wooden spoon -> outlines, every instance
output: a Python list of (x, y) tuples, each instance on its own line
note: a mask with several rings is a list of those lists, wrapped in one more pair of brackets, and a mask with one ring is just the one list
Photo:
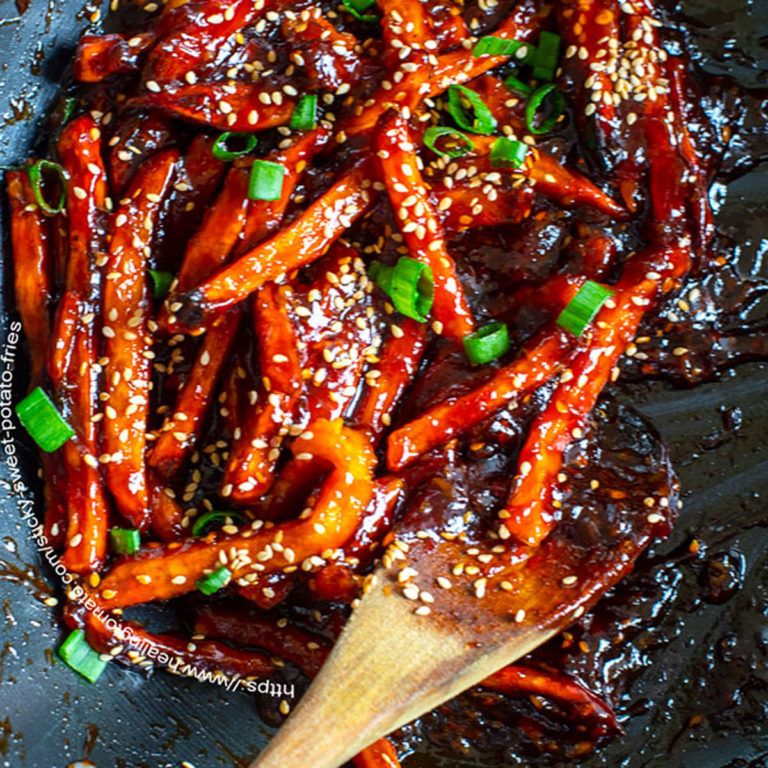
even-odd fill
[[(586, 468), (570, 480), (583, 488), (553, 533), (538, 549), (509, 546), (488, 549), (489, 544), (444, 539), (433, 533), (426, 535), (413, 522), (425, 523), (424, 509), (409, 513), (327, 661), (295, 711), (250, 768), (337, 768), (372, 742), (435, 707), (534, 649), (585, 612), (633, 566), (635, 558), (652, 540), (668, 533), (676, 503), (677, 485), (664, 451), (641, 469), (643, 475), (627, 491), (626, 476), (619, 492), (606, 485), (604, 464), (600, 494), (590, 494)], [(433, 515), (437, 505), (426, 504)], [(450, 509), (450, 498), (441, 507)]]

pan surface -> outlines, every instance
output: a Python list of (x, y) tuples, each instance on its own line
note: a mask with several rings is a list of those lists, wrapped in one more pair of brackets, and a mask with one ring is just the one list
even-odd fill
[[(576, 763), (586, 768), (765, 768), (768, 764), (768, 375), (768, 364), (750, 364), (694, 390), (675, 390), (666, 384), (622, 385), (617, 396), (651, 418), (670, 446), (684, 489), (685, 507), (673, 536), (645, 557), (634, 574), (607, 599), (615, 614), (626, 604), (637, 602), (645, 619), (633, 638), (633, 664), (619, 707), (626, 733)], [(63, 636), (54, 608), (43, 602), (60, 595), (54, 573), (31, 544), (25, 519), (39, 495), (36, 454), (13, 424), (0, 423), (0, 441), (18, 456), (26, 492), (11, 489), (11, 468), (0, 460), (0, 739), (0, 765), (12, 768), (61, 768), (86, 759), (99, 768), (169, 768), (187, 761), (196, 767), (243, 766), (266, 742), (273, 727), (261, 720), (253, 694), (234, 692), (161, 673), (148, 679), (111, 663), (97, 685), (88, 684), (53, 656)], [(26, 158), (66, 75), (73, 44), (97, 7), (71, 0), (0, 0), (0, 164), (14, 164)], [(686, 0), (679, 8), (691, 33), (691, 53), (711, 73), (732, 75), (750, 89), (768, 86), (768, 0)], [(719, 228), (740, 244), (741, 259), (756, 279), (768, 280), (768, 167), (768, 163), (717, 189)], [(400, 734), (413, 752), (403, 761), (406, 768), (497, 766), (439, 729), (438, 715)], [(23, 347), (15, 342), (8, 266), (1, 265), (3, 290), (0, 299), (0, 383), (4, 371), (12, 371), (16, 398), (24, 388)], [(526, 757), (516, 752), (507, 755), (504, 765), (557, 766), (577, 762), (559, 755)], [(599, 689), (611, 674), (610, 665), (582, 670), (585, 681)], [(693, 537), (702, 544), (699, 558), (684, 556)], [(3, 209), (0, 230), (7, 250), (7, 211)], [(768, 141), (763, 135), (762, 156), (768, 159)], [(768, 99), (763, 100), (763, 119), (768, 121)]]

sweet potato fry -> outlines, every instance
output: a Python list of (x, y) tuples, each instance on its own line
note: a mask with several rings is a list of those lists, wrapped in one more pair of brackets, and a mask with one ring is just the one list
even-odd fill
[(391, 335), (384, 343), (378, 355), (379, 361), (366, 375), (366, 387), (355, 411), (354, 422), (358, 427), (368, 430), (376, 441), (390, 424), (393, 413), (407, 389), (414, 382), (426, 345), (426, 326), (406, 317), (399, 326), (403, 335)]
[(334, 91), (345, 85), (347, 90), (357, 85), (362, 73), (362, 62), (356, 50), (358, 42), (354, 35), (338, 31), (317, 6), (310, 6), (298, 14), (284, 17), (281, 26), (283, 35), (293, 49), (292, 60), (302, 65), (305, 69), (313, 88)]
[(147, 525), (149, 510), (145, 459), (150, 363), (148, 358), (147, 327), (149, 304), (146, 282), (147, 255), (151, 246), (154, 222), (171, 181), (178, 156), (176, 150), (167, 150), (148, 159), (136, 173), (123, 203), (118, 210), (106, 265), (103, 307), (104, 352), (108, 361), (104, 367), (106, 404), (104, 409), (102, 450), (109, 458), (105, 465), (106, 480), (120, 513), (141, 530)]
[(319, 459), (298, 461), (295, 457), (290, 457), (278, 471), (275, 481), (270, 490), (263, 498), (258, 500), (251, 508), (258, 518), (270, 521), (282, 521), (295, 516), (296, 510), (302, 507), (313, 489), (315, 489), (326, 473), (326, 467)]
[(231, 572), (233, 581), (241, 586), (247, 586), (272, 573), (299, 564), (307, 558), (343, 545), (355, 531), (373, 494), (372, 473), (376, 460), (365, 434), (343, 426), (341, 419), (333, 422), (318, 420), (292, 443), (292, 450), (298, 461), (310, 460), (315, 456), (331, 464), (332, 468), (318, 493), (308, 514), (271, 528), (249, 527), (234, 535), (212, 534), (204, 538), (144, 549), (134, 555), (123, 558), (104, 578), (94, 599), (106, 610), (181, 595), (195, 589), (194, 581), (224, 564)]
[(195, 445), (206, 414), (210, 407), (216, 382), (222, 367), (228, 357), (231, 347), (240, 327), (241, 313), (233, 310), (214, 322), (200, 343), (195, 360), (189, 375), (176, 400), (173, 413), (166, 418), (148, 456), (148, 463), (161, 477), (168, 479), (179, 471)]
[(222, 189), (212, 206), (206, 213), (201, 226), (188, 242), (175, 287), (180, 291), (188, 290), (198, 282), (207, 278), (226, 262), (231, 251), (241, 234), (245, 222), (249, 201), (247, 196), (249, 169), (245, 167), (234, 167), (229, 170)]
[(428, 197), (407, 124), (399, 115), (394, 114), (384, 119), (376, 136), (376, 147), (381, 169), (381, 180), (385, 184), (395, 215), (412, 258), (430, 266), (434, 280), (434, 301), (433, 312), (440, 332), (452, 338), (462, 338), (474, 330), (474, 322), (452, 259), (448, 252), (439, 218)]
[(367, 164), (363, 163), (342, 175), (335, 184), (300, 216), (270, 239), (252, 249), (193, 290), (172, 296), (169, 303), (173, 316), (169, 318), (169, 325), (175, 330), (194, 329), (247, 297), (265, 283), (274, 280), (284, 273), (314, 261), (325, 253), (332, 243), (345, 232), (348, 227), (369, 208), (374, 195), (367, 173)]
[[(378, 5), (382, 15), (382, 34), (388, 49), (386, 56), (387, 65), (390, 70), (397, 70), (401, 62), (407, 59), (413, 61), (413, 55), (419, 53), (436, 52), (438, 45), (428, 10), (427, 5), (417, 0), (380, 0)], [(426, 56), (419, 56), (423, 64), (426, 64)]]
[(108, 166), (111, 193), (115, 199), (119, 199), (133, 174), (142, 162), (152, 154), (169, 145), (172, 140), (169, 122), (158, 114), (134, 115), (119, 126), (108, 143), (110, 147)]
[[(619, 112), (613, 98), (603, 98), (602, 93), (613, 94), (614, 88), (605, 59), (620, 56), (622, 52), (620, 23), (622, 13), (617, 0), (591, 0), (583, 5), (575, 0), (564, 0), (558, 7), (558, 29), (565, 47), (563, 66), (565, 74), (572, 86), (568, 90), (576, 96), (574, 113), (577, 125), (588, 147), (595, 149), (612, 148), (616, 131), (623, 117)], [(623, 163), (619, 176), (626, 177), (629, 183), (636, 175), (638, 169), (631, 158), (628, 163)], [(635, 212), (637, 201), (631, 196), (621, 195), (631, 212)], [(603, 164), (614, 161), (610, 156), (600, 159)], [(624, 104), (621, 108), (621, 113), (629, 111)], [(592, 94), (599, 94), (593, 101)]]
[(60, 133), (57, 152), (69, 177), (66, 200), (68, 222), (68, 249), (64, 293), (55, 316), (53, 338), (57, 340), (50, 348), (48, 368), (57, 398), (77, 436), (62, 448), (69, 489), (67, 496), (68, 522), (64, 562), (70, 570), (81, 573), (99, 568), (106, 553), (108, 510), (96, 457), (98, 453), (96, 383), (94, 368), (97, 360), (98, 305), (101, 275), (97, 265), (98, 256), (104, 245), (103, 225), (105, 214), (107, 184), (101, 150), (101, 131), (93, 116), (84, 115), (71, 121)]
[[(250, 201), (247, 195), (251, 165), (251, 159), (236, 163), (229, 171), (223, 188), (213, 205), (207, 212), (201, 226), (188, 243), (177, 279), (176, 290), (180, 292), (189, 290), (196, 284), (208, 278), (228, 261), (234, 248), (238, 254), (245, 253), (278, 226), (302, 172), (311, 154), (322, 142), (325, 132), (321, 129), (301, 137), (284, 150), (276, 150), (264, 159), (280, 163), (286, 168), (281, 197), (278, 201)], [(159, 322), (165, 323), (165, 316)]]
[[(623, 220), (629, 217), (626, 209), (615, 201), (598, 187), (586, 176), (563, 165), (551, 155), (536, 148), (531, 148), (522, 166), (511, 171), (512, 175), (528, 178), (535, 184), (535, 191), (567, 208), (578, 206), (589, 206), (615, 219)], [(467, 160), (462, 159), (455, 163), (460, 167), (477, 166), (477, 160), (481, 158), (486, 165), (496, 138), (480, 136), (473, 138), (474, 150)], [(499, 173), (510, 174), (510, 169), (499, 169)], [(488, 164), (483, 170), (492, 168)]]
[(322, 264), (325, 269), (305, 291), (295, 291), (293, 297), (293, 312), (300, 339), (305, 343), (302, 374), (306, 381), (306, 410), (309, 421), (319, 418), (335, 419), (345, 414), (359, 392), (365, 367), (375, 356), (379, 341), (378, 326), (370, 291), (372, 287), (356, 249), (337, 242)]
[[(295, 105), (295, 100), (264, 86), (240, 82), (235, 84), (203, 83), (172, 85), (129, 100), (130, 106), (159, 110), (173, 117), (225, 131), (255, 132), (287, 123)], [(272, 99), (276, 92), (278, 101)]]
[(232, 445), (230, 456), (222, 482), (222, 495), (237, 503), (250, 503), (264, 495), (272, 485), (283, 438), (296, 415), (302, 382), (301, 367), (297, 349), (297, 338), (287, 308), (287, 288), (268, 283), (261, 288), (254, 301), (255, 329), (259, 344), (259, 359), (263, 383), (256, 404), (250, 408)]
[(434, 185), (431, 191), (431, 195), (441, 219), (441, 223), (448, 234), (455, 234), (471, 228), (489, 226), (497, 226), (507, 223), (518, 223), (530, 215), (534, 200), (534, 190), (529, 184), (510, 188), (500, 187), (493, 187), (489, 190), (465, 186), (454, 186), (450, 188), (440, 185)]
[(452, 398), (429, 409), (423, 414), (392, 433), (388, 438), (387, 463), (391, 471), (395, 471), (409, 464), (429, 450), (445, 443), (459, 434), (484, 420), (513, 401), (545, 383), (565, 365), (574, 347), (573, 339), (562, 329), (556, 327), (541, 334), (528, 343), (516, 360), (498, 370), (488, 382), (460, 397)]
[(527, 166), (525, 175), (534, 182), (536, 191), (558, 202), (565, 207), (590, 206), (614, 218), (622, 220), (627, 218), (627, 211), (582, 174), (571, 170), (560, 164), (549, 154), (536, 151), (532, 162)]
[(389, 739), (383, 738), (375, 742), (353, 757), (352, 762), (356, 768), (400, 768), (401, 764), (398, 758), (397, 753), (392, 743)]
[(308, 633), (292, 625), (279, 626), (275, 619), (259, 611), (239, 609), (220, 604), (202, 605), (196, 612), (193, 625), (194, 632), (210, 638), (220, 639), (238, 646), (258, 648), (296, 665), (310, 678), (317, 674), (325, 661), (330, 650), (330, 645), (326, 639), (321, 636)]
[[(412, 72), (408, 72), (396, 83), (389, 81), (378, 90), (365, 107), (358, 108), (353, 115), (345, 120), (342, 125), (344, 132), (349, 136), (370, 132), (387, 109), (395, 108), (406, 114), (414, 111), (425, 95), (433, 97), (442, 93), (452, 84), (461, 84), (508, 61), (509, 57), (501, 56), (489, 56), (473, 57), (471, 50), (461, 49), (438, 56), (435, 67), (419, 68)], [(512, 13), (492, 34), (497, 37), (522, 41), (532, 41), (540, 31), (543, 14), (538, 4), (532, 0), (524, 0), (514, 8)]]
[(517, 471), (506, 507), (499, 513), (502, 523), (498, 532), (504, 540), (511, 536), (530, 545), (538, 545), (556, 523), (556, 511), (552, 505), (552, 495), (562, 463), (563, 453), (572, 440), (581, 436), (587, 417), (608, 381), (617, 362), (632, 339), (643, 316), (653, 304), (662, 287), (668, 287), (690, 267), (690, 257), (687, 245), (671, 249), (651, 249), (631, 260), (616, 288), (617, 292), (602, 309), (592, 339), (567, 368), (568, 377), (554, 390), (546, 408), (535, 418), (518, 459)]
[(14, 271), (14, 287), (16, 304), (29, 348), (31, 364), (30, 379), (31, 388), (41, 383), (46, 361), (46, 352), (51, 335), (51, 313), (53, 282), (53, 261), (49, 224), (36, 202), (28, 179), (24, 171), (9, 171), (6, 175), (7, 192), (10, 204), (11, 226), (11, 241)]
[(133, 35), (112, 33), (103, 35), (85, 35), (79, 40), (73, 64), (73, 75), (78, 81), (92, 83), (99, 82), (114, 74), (134, 72), (139, 70), (141, 55), (156, 41), (156, 34), (153, 29)]
[(561, 673), (547, 672), (523, 666), (509, 665), (483, 680), (480, 687), (511, 696), (531, 695), (548, 697), (562, 706), (577, 719), (593, 725), (593, 729), (597, 735), (620, 732), (621, 728), (613, 711), (608, 704), (574, 679)]
[(184, 513), (181, 507), (175, 500), (175, 494), (171, 489), (164, 487), (162, 483), (154, 471), (149, 470), (147, 474), (148, 480), (150, 515), (150, 522), (152, 531), (157, 538), (164, 541), (171, 541), (183, 535), (184, 531), (182, 524)]
[(271, 0), (199, 0), (170, 11), (161, 21), (160, 27), (162, 36), (150, 53), (142, 73), (143, 83), (153, 82), (163, 85), (186, 78), (188, 82), (195, 82), (194, 75), (199, 74), (207, 63), (215, 60), (220, 49), (233, 34), (253, 21), (273, 4)]
[(363, 579), (359, 575), (369, 565), (380, 550), (382, 542), (392, 526), (397, 506), (401, 499), (405, 483), (400, 478), (389, 476), (376, 479), (374, 486), (374, 494), (367, 508), (364, 516), (353, 536), (335, 555), (333, 560), (310, 574), (309, 587), (316, 600), (349, 603), (359, 596)]
[(190, 642), (187, 638), (165, 634), (151, 633), (137, 623), (124, 620), (113, 615), (107, 616), (89, 608), (89, 610), (69, 605), (64, 619), (73, 628), (83, 624), (89, 645), (101, 652), (128, 663), (151, 668), (156, 665), (176, 674), (224, 682), (236, 678), (255, 679), (264, 677), (275, 671), (275, 665), (263, 654), (241, 651), (214, 640), (198, 640), (190, 650)]
[(237, 587), (237, 594), (263, 610), (271, 610), (285, 601), (291, 593), (297, 580), (294, 573), (289, 574), (280, 572), (265, 577), (258, 583)]
[(251, 201), (248, 211), (241, 240), (236, 249), (235, 256), (239, 257), (253, 248), (278, 229), (281, 224), (296, 187), (313, 156), (325, 146), (328, 138), (328, 131), (322, 127), (306, 132), (286, 147), (276, 149), (264, 159), (281, 164), (284, 169), (283, 182), (280, 199), (273, 201)]

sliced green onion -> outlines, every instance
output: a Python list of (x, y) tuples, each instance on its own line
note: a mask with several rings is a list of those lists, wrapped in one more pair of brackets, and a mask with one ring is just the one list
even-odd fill
[(580, 336), (599, 311), (607, 299), (614, 295), (614, 291), (597, 282), (587, 280), (559, 315), (555, 323), (576, 336)]
[(71, 668), (93, 683), (98, 679), (103, 672), (108, 662), (101, 659), (100, 654), (87, 643), (83, 629), (76, 629), (71, 632), (58, 650), (59, 657)]
[(408, 257), (401, 257), (395, 266), (385, 266), (375, 261), (369, 268), (369, 275), (390, 298), (397, 311), (419, 322), (426, 322), (434, 300), (434, 282), (430, 266)]
[(514, 74), (510, 74), (504, 81), (504, 85), (509, 89), (521, 96), (528, 98), (533, 91), (532, 87), (518, 79)]
[(534, 59), (536, 51), (535, 47), (529, 43), (515, 40), (508, 40), (492, 36), (484, 36), (478, 40), (472, 52), (473, 57), (477, 57), (485, 55), (499, 55), (512, 56), (519, 61), (526, 63), (531, 63)]
[(495, 167), (518, 168), (522, 166), (528, 151), (527, 145), (520, 141), (514, 140), (507, 137), (499, 137), (495, 142), (492, 148), (489, 156), (490, 164)]
[(536, 49), (533, 63), (533, 77), (538, 80), (553, 81), (559, 58), (561, 40), (560, 36), (551, 32), (545, 31), (541, 33), (538, 46)]
[(236, 518), (242, 520), (243, 516), (240, 513), (231, 511), (219, 511), (213, 510), (203, 514), (196, 518), (192, 528), (192, 532), (193, 536), (203, 536), (213, 526), (219, 523), (233, 522)]
[[(565, 110), (565, 101), (561, 93), (556, 90), (556, 85), (551, 83), (537, 87), (531, 95), (526, 108), (525, 116), (527, 129), (534, 134), (543, 134), (552, 130)], [(551, 106), (549, 110), (549, 116), (537, 125), (536, 122), (539, 109), (551, 95)]]
[(163, 299), (169, 292), (174, 279), (174, 274), (170, 272), (151, 269), (147, 270), (150, 279), (153, 299)]
[[(66, 202), (67, 176), (62, 166), (52, 161), (46, 160), (40, 160), (26, 166), (26, 171), (37, 203), (43, 212), (49, 215), (57, 214), (63, 210)], [(45, 175), (55, 174), (58, 187), (58, 199), (52, 204), (46, 200), (44, 187), (45, 183)]]
[(71, 438), (75, 433), (59, 413), (51, 400), (42, 388), (38, 386), (34, 390), (15, 406), (15, 411), (20, 421), (27, 431), (42, 450), (48, 452), (55, 451)]
[(227, 585), (231, 579), (232, 573), (227, 567), (221, 566), (213, 572), (200, 579), (195, 581), (196, 588), (204, 594), (211, 595)]
[(463, 339), (464, 349), (469, 362), (474, 365), (484, 364), (493, 361), (508, 351), (510, 344), (508, 329), (504, 322), (494, 322), (470, 334)]
[(285, 169), (283, 165), (269, 161), (255, 160), (252, 167), (248, 192), (248, 197), (253, 200), (279, 200), (281, 196)]
[(74, 112), (78, 104), (78, 97), (70, 96), (65, 99), (62, 106), (62, 115), (60, 125), (61, 128), (68, 123)]
[(359, 20), (371, 23), (380, 21), (376, 15), (361, 13), (375, 4), (375, 0), (342, 0), (342, 2), (347, 11)]
[[(453, 119), (459, 127), (477, 134), (491, 134), (496, 127), (497, 122), (486, 105), (475, 91), (460, 85), (453, 84), (448, 87), (449, 111)], [(465, 107), (464, 101), (469, 103), (469, 108)]]
[(139, 550), (140, 544), (140, 532), (136, 529), (110, 528), (110, 534), (113, 549), (116, 554), (132, 554)]
[(316, 94), (302, 96), (294, 108), (292, 114), (290, 121), (290, 127), (295, 130), (311, 130), (315, 128), (316, 124), (316, 118), (317, 102), (318, 98)]
[[(440, 156), (454, 158), (461, 156), (474, 149), (474, 145), (470, 138), (457, 129), (443, 126), (432, 126), (425, 131), (423, 137), (424, 144), (431, 150)], [(438, 148), (436, 141), (442, 136), (452, 136), (464, 143), (464, 147), (457, 144), (445, 143), (443, 149)]]
[[(254, 134), (235, 132), (224, 132), (217, 138), (212, 147), (211, 151), (214, 158), (223, 161), (231, 161), (241, 156), (248, 154), (256, 147), (258, 140)], [(243, 148), (239, 149), (230, 149), (230, 143), (232, 141), (239, 143), (245, 142)]]

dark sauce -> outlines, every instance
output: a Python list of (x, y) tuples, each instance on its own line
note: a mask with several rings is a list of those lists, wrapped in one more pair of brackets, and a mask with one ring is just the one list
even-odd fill
[[(713, 532), (713, 552), (707, 550), (708, 530), (695, 542), (687, 535), (663, 555), (641, 557), (636, 569), (588, 614), (528, 657), (524, 663), (573, 675), (615, 707), (628, 732), (634, 717), (652, 712), (651, 723), (677, 711), (686, 713), (677, 740), (705, 724), (710, 733), (764, 729), (768, 714), (768, 636), (765, 631), (768, 591), (765, 571), (748, 581), (743, 555), (732, 541), (743, 525), (732, 519)], [(722, 377), (734, 364), (768, 359), (764, 246), (742, 241), (738, 209), (728, 218), (729, 201), (725, 202), (714, 247), (702, 256), (681, 292), (658, 306), (638, 333), (637, 350), (622, 364), (622, 381), (603, 399), (589, 434), (570, 450), (572, 466), (583, 470), (567, 501), (574, 507), (591, 503), (589, 481), (598, 477), (631, 498), (638, 488), (647, 493), (650, 471), (667, 492), (676, 485), (671, 463), (655, 430), (629, 408), (614, 402), (612, 394), (629, 399), (649, 379), (661, 379), (666, 385), (688, 387)], [(590, 765), (609, 764), (594, 749), (608, 740), (544, 699), (511, 699), (476, 688), (397, 732), (395, 739), (405, 752), (412, 752), (405, 765), (564, 765), (586, 756)], [(449, 247), (458, 258), (474, 312), (479, 319), (506, 313), (510, 288), (535, 284), (564, 269), (575, 232), (597, 226), (610, 233), (620, 254), (635, 249), (641, 238), (637, 230), (583, 209), (564, 210), (537, 199), (532, 217), (506, 226), (472, 230), (453, 239)], [(483, 521), (497, 506), (521, 438), (523, 421), (503, 413), (465, 437), (455, 449), (430, 456), (414, 472), (413, 493), (401, 512), (402, 525), (429, 505), (438, 517), (472, 508)], [(765, 126), (768, 93), (740, 90), (732, 81), (697, 70), (691, 122), (715, 180), (712, 198), (717, 213), (721, 186), (768, 157)], [(688, 701), (658, 701), (656, 695), (675, 689), (663, 680), (640, 696), (627, 693), (649, 663), (664, 664), (667, 677), (675, 677), (682, 662), (662, 653), (681, 632), (681, 624), (707, 604), (726, 606), (741, 590), (751, 590), (747, 608), (734, 616), (728, 631), (716, 638), (701, 634), (708, 647), (697, 679), (686, 678), (680, 690), (708, 699), (700, 712)], [(439, 342), (427, 353), (421, 379), (398, 420), (448, 396), (468, 390), (492, 370), (473, 371)], [(173, 269), (181, 256), (180, 245), (199, 222), (219, 183), (212, 173), (191, 195), (175, 191), (163, 213), (156, 268)], [(696, 64), (702, 58), (679, 8), (671, 11), (665, 31), (669, 51), (686, 51)], [(354, 159), (355, 145), (339, 161), (318, 161), (298, 190), (310, 200), (324, 190), (341, 165)], [(544, 146), (559, 157), (570, 158), (578, 151), (576, 133), (568, 126)], [(202, 456), (199, 496), (212, 496), (221, 479), (220, 465)], [(382, 203), (359, 227), (359, 238), (367, 242), (370, 231), (395, 222)], [(174, 123), (172, 137), (159, 125), (150, 151), (170, 140), (186, 148), (194, 132)], [(154, 384), (156, 397), (163, 402), (188, 373), (183, 364)], [(296, 586), (296, 606), (283, 612), (317, 631), (318, 621), (301, 599), (305, 585)], [(533, 310), (514, 315), (512, 330), (516, 343), (526, 338), (537, 319)], [(95, 87), (84, 95), (84, 107), (98, 109), (112, 101), (107, 88)], [(328, 630), (348, 610), (342, 605), (321, 606), (320, 629)], [(206, 430), (228, 438), (225, 420), (215, 411)], [(724, 412), (724, 431), (739, 430), (739, 414)], [(247, 339), (234, 355), (246, 365), (252, 362)], [(503, 3), (483, 21), (490, 30), (508, 5)], [(709, 675), (726, 665), (731, 678), (712, 682)], [(648, 754), (646, 765), (668, 765), (663, 758)], [(170, 612), (184, 626), (185, 604)], [(195, 341), (180, 341), (189, 361)], [(341, 21), (362, 37), (367, 35), (355, 22)], [(259, 149), (266, 152), (277, 138), (266, 136)], [(157, 360), (167, 366), (172, 353), (166, 349)], [(264, 712), (267, 722), (278, 724), (277, 712)], [(129, 17), (111, 24), (131, 26)], [(275, 46), (278, 64), (285, 53)], [(444, 518), (434, 526), (451, 525)], [(471, 2), (466, 12), (478, 12)]]

